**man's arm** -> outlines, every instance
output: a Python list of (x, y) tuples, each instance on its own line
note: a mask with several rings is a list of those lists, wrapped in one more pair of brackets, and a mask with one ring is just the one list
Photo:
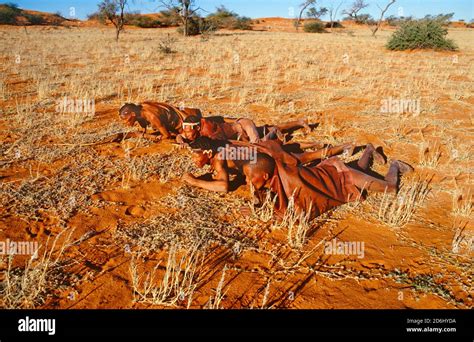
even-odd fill
[(242, 128), (245, 132), (249, 138), (250, 143), (258, 143), (260, 140), (258, 131), (256, 126), (252, 120), (244, 118), (245, 119), (241, 119), (238, 121)]
[(201, 179), (197, 178), (190, 173), (186, 173), (183, 177), (183, 181), (184, 181), (190, 185), (198, 187), (207, 190), (217, 192), (228, 192), (229, 186), (229, 176), (223, 160), (219, 160), (214, 166), (217, 173), (212, 181), (208, 181)]
[(306, 152), (298, 154), (296, 153), (291, 153), (298, 159), (301, 164), (305, 164), (319, 159), (328, 158), (337, 155), (341, 154), (345, 151), (352, 151), (354, 147), (354, 143), (345, 144), (333, 147), (325, 148), (312, 152)]

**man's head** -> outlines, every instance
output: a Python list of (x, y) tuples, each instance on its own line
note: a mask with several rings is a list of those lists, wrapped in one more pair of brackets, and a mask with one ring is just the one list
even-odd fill
[(274, 172), (275, 166), (275, 160), (266, 154), (258, 153), (256, 163), (248, 163), (243, 166), (243, 172), (246, 178), (247, 183), (253, 185), (256, 190), (259, 190), (266, 185), (271, 178)]
[(196, 140), (200, 136), (201, 124), (201, 120), (198, 116), (192, 115), (188, 117), (183, 121), (183, 135), (187, 140), (192, 141)]
[(133, 126), (137, 120), (141, 113), (141, 106), (136, 105), (131, 103), (127, 103), (121, 107), (119, 111), (119, 115), (122, 120), (125, 124), (129, 126)]
[(225, 146), (225, 143), (221, 141), (215, 140), (205, 137), (200, 136), (193, 141), (189, 144), (190, 147), (193, 151), (193, 161), (195, 162), (196, 166), (200, 168), (207, 164), (209, 164), (214, 155), (218, 152), (219, 147)]

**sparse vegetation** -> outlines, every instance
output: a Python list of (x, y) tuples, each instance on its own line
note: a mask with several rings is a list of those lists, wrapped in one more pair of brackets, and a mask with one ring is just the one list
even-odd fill
[[(469, 29), (458, 28), (449, 31), (463, 53), (458, 56), (430, 51), (384, 54), (384, 39), (372, 39), (366, 27), (348, 25), (351, 31), (337, 30), (325, 35), (294, 34), (290, 20), (268, 19), (253, 24), (267, 32), (223, 33), (203, 43), (198, 39), (177, 38), (177, 43), (167, 45), (175, 54), (161, 53), (159, 43), (177, 35), (168, 30), (129, 29), (118, 45), (110, 38), (115, 28), (89, 25), (72, 29), (41, 27), (3, 27), (0, 34), (4, 42), (0, 47), (0, 108), (2, 131), (0, 146), (1, 221), (7, 236), (25, 236), (42, 242), (62, 231), (68, 234), (74, 226), (88, 233), (86, 238), (66, 249), (47, 277), (43, 293), (19, 306), (43, 308), (85, 308), (89, 306), (134, 308), (152, 306), (153, 295), (169, 306), (181, 291), (163, 283), (171, 246), (175, 251), (174, 266), (197, 244), (205, 257), (203, 267), (197, 267), (192, 285), (199, 284), (191, 296), (180, 295), (171, 307), (191, 308), (312, 308), (377, 306), (422, 308), (430, 306), (467, 308), (473, 305), (469, 292), (472, 247), (472, 228), (467, 219), (472, 213), (472, 200), (468, 190), (473, 153), (469, 141), (469, 70), (473, 52)], [(127, 129), (118, 119), (117, 110), (123, 103), (153, 100), (203, 109), (203, 114), (253, 118), (259, 124), (284, 122), (304, 117), (319, 126), (311, 132), (296, 131), (291, 140), (337, 144), (353, 141), (361, 145), (368, 142), (382, 146), (388, 157), (403, 160), (415, 166), (414, 181), (404, 175), (400, 195), (373, 196), (353, 207), (351, 203), (335, 209), (328, 218), (318, 218), (322, 229), (302, 224), (296, 219), (272, 231), (275, 198), (264, 192), (259, 206), (249, 206), (249, 191), (233, 173), (230, 194), (217, 194), (184, 186), (180, 178), (185, 171), (201, 176), (206, 170), (197, 170), (187, 150), (175, 148), (172, 141), (154, 142), (140, 138), (136, 127)], [(336, 237), (342, 241), (366, 241), (365, 258), (321, 254), (321, 244)], [(379, 114), (380, 99), (390, 98), (421, 99), (421, 111), (417, 117), (396, 113)], [(56, 109), (63, 98), (95, 100), (96, 113)], [(429, 187), (432, 196), (409, 202), (422, 187), (415, 180), (426, 172), (435, 176)], [(183, 281), (185, 262), (179, 272), (169, 272), (168, 284), (180, 284), (183, 289), (193, 288)], [(21, 279), (26, 266), (16, 255), (11, 264), (11, 278)], [(137, 291), (132, 297), (132, 274), (126, 271), (132, 255), (136, 266)], [(405, 301), (387, 300), (398, 296), (397, 280), (406, 279)], [(331, 296), (328, 302), (310, 289), (316, 281), (318, 290)], [(388, 166), (375, 163), (372, 170), (384, 176)], [(422, 269), (443, 274), (443, 278), (424, 279), (431, 274), (418, 272)], [(399, 277), (388, 277), (396, 268), (403, 269)], [(343, 160), (353, 163), (361, 154), (357, 153)], [(380, 38), (389, 38), (390, 31), (380, 30)], [(143, 285), (154, 268), (154, 281)], [(85, 281), (78, 283), (69, 282), (70, 275)], [(73, 259), (73, 272), (63, 266)], [(387, 298), (380, 298), (378, 287), (385, 290)], [(137, 133), (138, 138), (126, 138), (129, 131)], [(387, 229), (388, 222), (404, 229)], [(21, 293), (21, 287), (13, 286), (11, 293)], [(341, 293), (335, 290), (338, 284), (348, 290)], [(4, 258), (0, 277), (8, 267)], [(453, 288), (451, 296), (439, 296)], [(68, 299), (68, 291), (78, 295)], [(358, 296), (368, 290), (371, 296)], [(403, 259), (408, 250), (411, 260)]]

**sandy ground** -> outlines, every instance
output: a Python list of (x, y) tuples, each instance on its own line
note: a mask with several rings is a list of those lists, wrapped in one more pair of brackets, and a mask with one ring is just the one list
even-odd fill
[[(428, 51), (390, 52), (383, 47), (392, 31), (384, 28), (375, 39), (365, 27), (348, 27), (324, 34), (295, 33), (282, 20), (262, 19), (260, 32), (220, 32), (205, 39), (178, 37), (173, 29), (127, 30), (117, 45), (110, 28), (0, 27), (0, 77), (1, 179), (0, 240), (40, 242), (40, 254), (32, 262), (28, 256), (1, 257), (1, 307), (70, 308), (407, 308), (472, 308), (472, 266), (474, 229), (472, 219), (474, 31), (454, 28), (448, 33), (461, 49), (453, 53)], [(242, 215), (241, 207), (249, 207), (250, 195), (247, 185), (236, 186), (227, 194), (215, 194), (185, 186), (179, 179), (184, 172), (195, 170), (187, 150), (179, 150), (170, 142), (153, 143), (140, 139), (96, 144), (125, 129), (118, 121), (117, 110), (124, 102), (154, 100), (199, 107), (204, 113), (253, 118), (258, 123), (276, 123), (302, 117), (319, 124), (311, 133), (297, 132), (294, 140), (333, 143), (352, 141), (362, 145), (369, 142), (382, 147), (389, 157), (404, 160), (415, 167), (415, 173), (404, 179), (400, 196), (369, 196), (365, 203), (345, 205), (312, 222), (302, 245), (293, 244), (295, 232), (266, 219), (262, 211)], [(95, 113), (58, 111), (57, 104), (66, 99), (94, 101)], [(401, 99), (419, 102), (419, 107), (401, 113), (394, 109), (383, 111), (383, 102)], [(362, 249), (340, 254), (328, 252), (327, 243), (352, 243)], [(161, 53), (158, 45), (173, 36), (172, 54)], [(387, 166), (375, 166), (373, 171), (384, 175)]]

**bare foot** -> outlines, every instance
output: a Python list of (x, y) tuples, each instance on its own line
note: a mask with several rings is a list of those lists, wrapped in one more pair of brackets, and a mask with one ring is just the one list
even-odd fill
[(353, 155), (356, 144), (354, 143), (348, 143), (343, 145), (343, 155), (349, 157)]
[(300, 119), (299, 122), (300, 120), (300, 124), (303, 128), (306, 135), (307, 134), (311, 133), (311, 128), (308, 124), (307, 120), (305, 119)]
[(414, 168), (408, 164), (399, 160), (394, 160), (391, 162), (397, 164), (398, 168), (400, 173), (403, 174), (411, 172), (415, 171), (414, 170)]
[(387, 161), (385, 157), (381, 148), (382, 147), (378, 147), (378, 148), (374, 150), (373, 155), (372, 155), (375, 162), (376, 162), (379, 164), (385, 165)]

